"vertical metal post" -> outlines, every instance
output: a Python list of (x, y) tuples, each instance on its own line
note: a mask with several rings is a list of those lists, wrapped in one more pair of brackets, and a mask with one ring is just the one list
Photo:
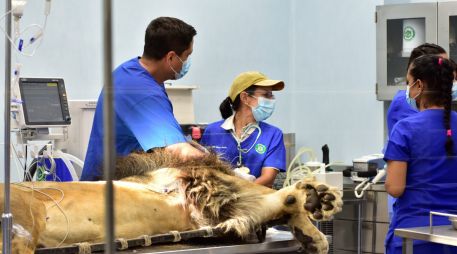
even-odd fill
[(362, 204), (360, 201), (358, 204), (358, 211), (357, 228), (357, 254), (361, 254), (362, 252)]
[(114, 101), (114, 95), (112, 73), (112, 0), (103, 0), (103, 41), (104, 57), (104, 85), (103, 118), (104, 138), (103, 142), (104, 150), (104, 164), (103, 162), (104, 177), (106, 181), (105, 200), (105, 253), (115, 253), (114, 236), (115, 229), (114, 222), (114, 195), (113, 180), (116, 156), (115, 141)]
[(413, 254), (413, 239), (409, 239), (404, 237), (402, 240), (402, 254)]
[[(5, 178), (4, 185), (4, 211), (2, 215), (2, 226), (3, 238), (2, 253), (8, 254), (12, 252), (11, 243), (12, 220), (13, 218), (10, 209), (10, 138), (10, 116), (11, 88), (11, 43), (7, 37), (11, 38), (11, 12), (5, 17), (5, 28), (8, 36), (5, 36), (5, 81), (4, 85), (5, 87), (4, 120), (5, 124), (4, 129), (4, 174)], [(7, 12), (11, 11), (12, 6), (11, 0), (6, 0), (6, 7), (5, 11)]]

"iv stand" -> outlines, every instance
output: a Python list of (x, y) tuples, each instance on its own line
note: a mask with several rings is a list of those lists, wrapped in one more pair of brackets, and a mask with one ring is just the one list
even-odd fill
[(5, 40), (5, 82), (4, 84), (5, 88), (4, 119), (5, 123), (4, 130), (4, 173), (5, 178), (4, 189), (4, 211), (2, 215), (2, 225), (3, 239), (2, 253), (9, 254), (12, 252), (11, 244), (12, 236), (12, 227), (13, 217), (10, 211), (10, 138), (11, 132), (10, 134), (11, 125), (10, 127), (11, 95), (11, 43), (8, 37), (11, 38), (11, 23), (12, 15), (11, 11), (12, 7), (12, 0), (5, 0), (6, 6), (5, 11), (8, 13), (5, 18), (5, 27), (6, 31)]
[[(115, 134), (112, 128), (114, 122), (113, 113), (112, 65), (112, 9), (111, 0), (103, 0), (104, 56), (105, 63), (104, 68), (105, 93), (104, 114), (105, 137), (104, 144), (104, 168), (106, 184), (106, 204), (105, 208), (106, 216), (106, 243), (105, 253), (115, 253), (114, 242), (114, 220), (113, 201), (114, 193), (112, 181), (113, 177), (113, 173), (110, 169), (114, 168), (115, 161), (114, 138)], [(2, 215), (2, 226), (3, 238), (2, 253), (9, 254), (12, 252), (11, 239), (13, 217), (10, 211), (10, 142), (11, 87), (11, 43), (7, 37), (11, 37), (11, 16), (12, 0), (6, 0), (6, 12), (10, 12), (5, 17), (6, 38), (5, 43), (5, 100), (4, 119), (5, 123), (4, 132), (4, 168), (5, 172), (4, 195), (4, 211)]]

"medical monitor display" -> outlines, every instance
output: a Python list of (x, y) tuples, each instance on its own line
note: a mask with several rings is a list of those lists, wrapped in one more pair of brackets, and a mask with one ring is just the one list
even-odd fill
[(21, 98), (23, 105), (24, 117), (26, 125), (32, 126), (37, 125), (68, 125), (71, 123), (69, 113), (68, 106), (63, 79), (28, 78), (22, 78), (20, 81), (20, 86)]

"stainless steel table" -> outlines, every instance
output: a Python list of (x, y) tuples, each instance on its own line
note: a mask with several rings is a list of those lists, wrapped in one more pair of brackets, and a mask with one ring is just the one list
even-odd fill
[(448, 245), (457, 246), (457, 230), (453, 229), (451, 225), (447, 225), (443, 226), (433, 226), (431, 231), (429, 226), (403, 229), (395, 229), (395, 235), (403, 238), (402, 253), (405, 254), (413, 254), (413, 240), (421, 240), (436, 243)]
[(221, 244), (211, 243), (215, 239), (208, 238), (204, 244), (200, 243), (196, 244), (185, 244), (179, 243), (173, 244), (159, 245), (123, 251), (119, 253), (137, 253), (135, 254), (144, 253), (142, 254), (150, 253), (173, 254), (171, 253), (188, 254), (200, 253), (215, 254), (229, 254), (238, 253), (242, 254), (249, 253), (292, 253), (297, 251), (301, 246), (299, 242), (295, 240), (292, 234), (287, 231), (281, 231), (269, 229), (267, 232), (265, 241), (261, 243), (247, 244), (242, 244), (238, 243), (230, 244), (225, 243)]

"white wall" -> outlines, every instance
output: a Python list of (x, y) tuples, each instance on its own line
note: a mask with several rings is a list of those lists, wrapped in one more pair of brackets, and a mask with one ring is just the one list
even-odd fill
[[(296, 132), (297, 146), (310, 146), (320, 154), (320, 147), (326, 143), (331, 147), (331, 160), (341, 160), (348, 163), (355, 157), (369, 153), (379, 152), (382, 147), (382, 103), (375, 100), (375, 24), (373, 19), (376, 4), (383, 4), (381, 0), (371, 1), (349, 0), (315, 0), (311, 1), (289, 0), (173, 0), (166, 1), (150, 0), (115, 0), (114, 5), (114, 61), (116, 65), (142, 53), (144, 31), (150, 20), (158, 16), (176, 16), (196, 27), (198, 34), (195, 39), (191, 70), (187, 76), (175, 84), (196, 85), (200, 88), (195, 93), (195, 108), (197, 122), (211, 122), (219, 119), (218, 105), (226, 96), (231, 81), (239, 72), (257, 69), (276, 79), (283, 79), (286, 83), (286, 90), (277, 93), (278, 103), (277, 110), (269, 122), (281, 128), (286, 132)], [(45, 40), (35, 57), (30, 59), (22, 58), (18, 59), (24, 64), (23, 76), (64, 76), (70, 99), (89, 99), (97, 97), (102, 85), (101, 1), (87, 0), (53, 0)], [(44, 0), (29, 1), (23, 23), (37, 22), (41, 24)], [(3, 46), (0, 52), (0, 59), (4, 58)], [(0, 77), (4, 81), (3, 71)]]

